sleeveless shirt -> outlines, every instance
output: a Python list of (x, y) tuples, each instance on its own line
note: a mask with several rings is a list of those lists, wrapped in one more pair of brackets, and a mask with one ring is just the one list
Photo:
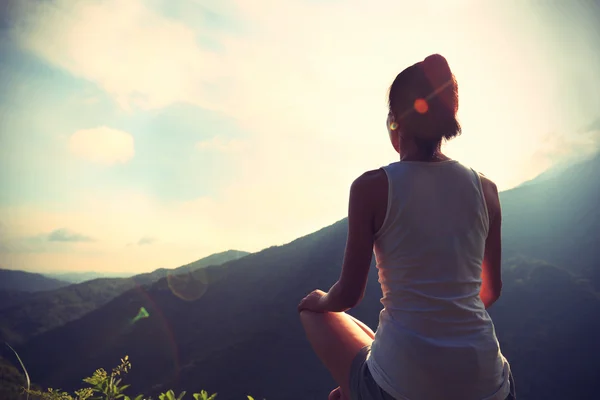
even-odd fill
[(481, 269), (489, 226), (487, 209), (479, 175), (473, 170), (454, 160), (439, 162), (395, 162), (383, 168), (388, 178), (388, 198), (386, 215), (383, 224), (375, 236), (374, 250), (382, 294), (383, 307), (367, 364), (374, 379), (380, 387), (397, 399), (418, 400), (456, 399), (461, 400), (504, 400), (509, 394), (509, 365), (500, 350), (493, 323), (479, 296), (481, 285)]

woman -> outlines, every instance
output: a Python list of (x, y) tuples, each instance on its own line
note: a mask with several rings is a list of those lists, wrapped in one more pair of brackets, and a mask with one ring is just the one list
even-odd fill
[[(389, 110), (387, 126), (391, 143), (400, 156), (400, 161), (362, 175), (353, 182), (350, 192), (348, 221), (349, 229), (341, 276), (327, 293), (315, 290), (302, 300), (298, 308), (308, 340), (339, 386), (331, 392), (330, 399), (501, 400), (514, 398), (514, 386), (509, 364), (500, 351), (493, 324), (486, 310), (499, 298), (501, 290), (501, 210), (496, 186), (492, 181), (441, 153), (441, 143), (460, 134), (461, 129), (456, 117), (458, 106), (457, 83), (444, 57), (436, 54), (404, 70), (396, 77), (389, 91)], [(344, 312), (360, 303), (363, 295), (374, 250), (383, 297), (377, 333)]]

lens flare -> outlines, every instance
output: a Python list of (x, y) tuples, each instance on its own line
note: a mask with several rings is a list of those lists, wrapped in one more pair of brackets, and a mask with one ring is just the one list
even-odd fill
[(172, 293), (183, 300), (190, 301), (196, 300), (203, 296), (207, 290), (209, 281), (206, 271), (202, 269), (192, 272), (177, 274), (171, 274), (167, 275), (167, 279), (168, 285)]
[(141, 307), (137, 315), (131, 320), (131, 324), (133, 324), (142, 319), (147, 318), (150, 316), (150, 315), (146, 309), (144, 308), (146, 307)]
[(416, 99), (414, 103), (414, 108), (417, 112), (421, 114), (425, 114), (428, 110), (428, 104), (426, 100), (421, 98), (417, 99)]

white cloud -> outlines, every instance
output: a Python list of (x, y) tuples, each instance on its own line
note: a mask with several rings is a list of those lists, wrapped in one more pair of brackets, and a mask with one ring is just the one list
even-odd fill
[[(141, 0), (117, 0), (95, 1), (58, 0), (53, 2), (23, 1), (21, 5), (21, 20), (15, 33), (23, 46), (52, 63), (78, 76), (93, 82), (113, 96), (124, 109), (129, 109), (133, 106), (144, 108), (159, 108), (179, 101), (198, 102), (204, 98), (205, 85), (211, 82), (220, 75), (218, 55), (198, 48), (194, 31), (183, 24), (164, 18), (144, 5)], [(210, 103), (200, 102), (202, 106), (210, 107)]]
[(80, 233), (74, 232), (68, 229), (64, 228), (60, 228), (52, 231), (46, 237), (48, 241), (57, 242), (89, 242), (94, 241), (94, 239), (86, 235)]
[(69, 147), (72, 153), (80, 157), (90, 161), (107, 165), (118, 163), (124, 163), (133, 158), (135, 153), (134, 146), (134, 140), (131, 134), (126, 132), (102, 126), (97, 128), (80, 130), (71, 135), (69, 139)]
[(145, 236), (145, 237), (140, 238), (138, 242), (136, 243), (140, 246), (146, 245), (150, 245), (156, 242), (157, 240), (156, 238), (152, 237)]
[(597, 120), (583, 129), (578, 131), (562, 132), (552, 132), (547, 135), (534, 154), (534, 157), (538, 164), (544, 165), (547, 167), (560, 163), (567, 163), (587, 158), (596, 155), (600, 150), (600, 120)]

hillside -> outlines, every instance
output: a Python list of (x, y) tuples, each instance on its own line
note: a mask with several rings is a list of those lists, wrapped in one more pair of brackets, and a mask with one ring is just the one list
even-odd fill
[(31, 298), (32, 296), (31, 292), (8, 290), (0, 290), (0, 310), (11, 307), (24, 302)]
[(149, 273), (138, 274), (131, 278), (139, 285), (148, 284), (156, 281), (161, 278), (165, 278), (169, 274), (178, 274), (190, 272), (204, 267), (221, 265), (229, 261), (236, 260), (251, 253), (235, 250), (229, 250), (224, 252), (213, 254), (201, 259), (185, 265), (172, 269), (161, 268)]
[(72, 283), (80, 283), (94, 279), (105, 278), (122, 278), (131, 277), (139, 283), (146, 283), (154, 281), (162, 277), (165, 277), (167, 273), (179, 272), (183, 272), (212, 265), (219, 265), (227, 261), (243, 257), (249, 253), (243, 251), (230, 250), (223, 252), (214, 254), (186, 265), (173, 269), (161, 268), (149, 273), (145, 273), (136, 275), (124, 273), (108, 273), (86, 272), (70, 272), (50, 274), (43, 275)]
[(9, 305), (0, 307), (0, 340), (9, 342), (15, 345), (23, 342), (31, 337), (62, 325), (67, 322), (74, 320), (99, 307), (126, 291), (131, 289), (141, 291), (141, 286), (149, 284), (170, 274), (180, 274), (212, 265), (218, 265), (229, 260), (235, 260), (249, 253), (233, 250), (214, 254), (175, 269), (161, 269), (127, 278), (102, 278), (71, 285), (57, 290), (32, 294), (26, 297), (21, 293), (13, 292), (0, 292), (0, 300), (5, 299)]
[(56, 279), (72, 283), (80, 283), (91, 280), (101, 278), (123, 278), (132, 276), (132, 274), (124, 273), (100, 273), (92, 271), (87, 272), (72, 272), (50, 273), (44, 273), (45, 276)]
[[(219, 394), (222, 400), (241, 398), (246, 392), (270, 399), (323, 399), (335, 385), (306, 342), (295, 309), (300, 298), (314, 288), (326, 289), (338, 278), (346, 239), (346, 219), (283, 246), (269, 248), (215, 268), (211, 267), (188, 274), (178, 282), (161, 279), (143, 290), (130, 290), (82, 318), (34, 338), (18, 350), (38, 383), (66, 388), (77, 387), (80, 378), (97, 368), (111, 366), (126, 353), (136, 364), (129, 378), (134, 390), (150, 393), (169, 387), (194, 391), (202, 388)], [(600, 299), (592, 284), (598, 269), (597, 258), (588, 258), (596, 252), (596, 241), (586, 239), (591, 235), (597, 239), (600, 222), (592, 210), (598, 199), (594, 182), (600, 182), (596, 159), (569, 169), (569, 174), (577, 172), (579, 178), (561, 175), (503, 193), (501, 199), (505, 217), (504, 239), (506, 256), (503, 264), (504, 286), (503, 296), (491, 310), (503, 351), (512, 364), (520, 398), (530, 399), (561, 398), (593, 398), (600, 388), (600, 359), (591, 355), (600, 354)], [(365, 300), (351, 312), (375, 329), (378, 317), (380, 292), (375, 269), (371, 269)], [(131, 325), (131, 320), (143, 305), (151, 316)], [(195, 301), (183, 301), (181, 292), (203, 294), (191, 297)], [(550, 229), (558, 226), (569, 238)], [(578, 261), (570, 262), (574, 254), (580, 254)], [(582, 225), (581, 214), (588, 216)]]
[(0, 269), (0, 291), (5, 290), (29, 292), (47, 291), (56, 289), (67, 286), (71, 283), (63, 281), (57, 279), (49, 278), (41, 274), (15, 270)]
[(575, 273), (585, 275), (592, 280), (596, 290), (600, 290), (600, 248), (597, 244), (600, 236), (600, 163), (600, 155), (582, 163), (562, 169), (560, 173), (553, 173), (550, 178), (544, 174), (537, 180), (530, 181), (528, 185), (500, 193), (503, 210), (503, 222), (505, 254), (509, 256), (520, 254), (547, 261), (564, 267)]

